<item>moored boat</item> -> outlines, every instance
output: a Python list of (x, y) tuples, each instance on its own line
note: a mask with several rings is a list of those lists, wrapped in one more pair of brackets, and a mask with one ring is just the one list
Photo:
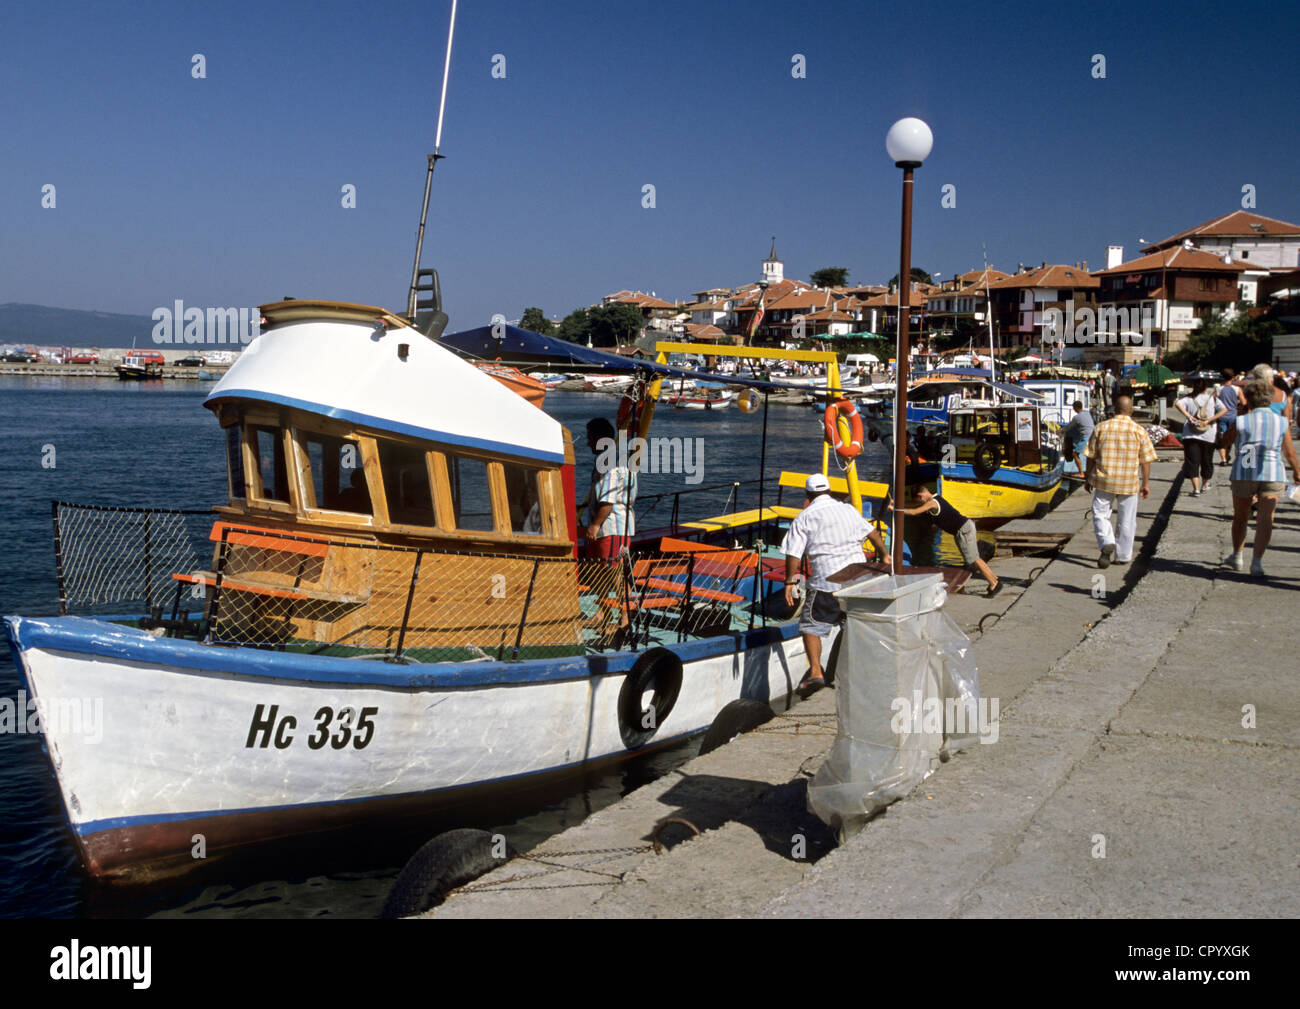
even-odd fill
[(106, 578), (129, 615), (5, 618), (24, 689), (52, 709), (82, 696), (104, 698), (100, 739), (54, 718), (42, 727), (67, 818), (91, 875), (135, 881), (192, 869), (193, 836), (203, 835), (209, 861), (257, 844), (408, 812), (450, 807), (513, 783), (558, 777), (668, 744), (706, 729), (722, 705), (741, 696), (776, 704), (790, 694), (804, 659), (795, 624), (768, 618), (769, 581), (757, 550), (647, 549), (613, 564), (578, 559), (573, 439), (560, 424), (401, 318), (371, 306), (295, 300), (262, 306), (265, 328), (204, 400), (226, 433), (228, 500), (214, 509), (205, 546), (176, 537), (169, 512), (57, 507), (60, 595), (69, 608), (101, 599)]
[(164, 361), (162, 354), (150, 352), (133, 352), (126, 355), (120, 364), (116, 365), (114, 369), (120, 380), (156, 380), (162, 378)]

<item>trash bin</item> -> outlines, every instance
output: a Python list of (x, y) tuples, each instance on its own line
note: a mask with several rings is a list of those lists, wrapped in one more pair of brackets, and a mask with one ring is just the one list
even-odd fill
[(978, 676), (966, 634), (942, 611), (947, 593), (940, 574), (880, 575), (856, 582), (834, 592), (846, 614), (836, 676), (837, 734), (828, 756), (808, 787), (808, 809), (847, 840), (884, 806), (907, 794), (939, 765), (942, 749), (956, 749), (973, 739), (978, 705)]

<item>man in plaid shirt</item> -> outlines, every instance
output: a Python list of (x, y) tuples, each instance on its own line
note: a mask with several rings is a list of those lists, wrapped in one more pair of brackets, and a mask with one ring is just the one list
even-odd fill
[[(1133, 407), (1131, 393), (1120, 393), (1114, 400), (1115, 415), (1096, 426), (1083, 455), (1088, 460), (1084, 488), (1093, 492), (1092, 508), (1094, 528), (1100, 550), (1098, 567), (1105, 568), (1113, 562), (1124, 564), (1132, 560), (1138, 499), (1149, 497), (1150, 465), (1157, 457), (1149, 436), (1131, 417)], [(1117, 528), (1112, 530), (1110, 519), (1113, 511), (1117, 516)]]

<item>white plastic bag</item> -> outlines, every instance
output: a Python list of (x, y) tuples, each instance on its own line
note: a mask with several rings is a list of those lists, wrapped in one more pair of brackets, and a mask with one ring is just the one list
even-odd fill
[(808, 787), (808, 809), (847, 839), (883, 807), (910, 792), (938, 766), (942, 749), (955, 750), (977, 738), (979, 703), (978, 675), (967, 636), (942, 610), (946, 595), (940, 575), (877, 576), (835, 592), (847, 614), (836, 674), (838, 733), (828, 756)]

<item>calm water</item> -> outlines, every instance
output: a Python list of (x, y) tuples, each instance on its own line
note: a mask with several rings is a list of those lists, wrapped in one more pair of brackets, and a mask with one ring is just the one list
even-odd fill
[[(0, 613), (42, 615), (58, 612), (49, 500), (139, 507), (206, 508), (225, 499), (224, 447), (215, 418), (200, 405), (211, 383), (123, 383), (113, 380), (0, 378), (0, 426), (8, 449), (0, 458), (0, 527), (8, 533), (0, 558)], [(187, 916), (268, 916), (375, 915), (404, 860), (378, 842), (301, 846), (292, 852), (294, 870), (235, 875), (233, 868), (201, 885), (128, 894), (87, 885), (63, 818), (55, 785), (37, 736), (0, 735), (0, 917), (169, 914)], [(653, 436), (702, 439), (701, 480), (689, 485), (684, 474), (642, 474), (638, 520), (644, 528), (669, 524), (672, 498), (651, 502), (654, 495), (757, 478), (763, 415), (664, 409), (656, 417)], [(502, 829), (520, 849), (536, 844), (691, 756), (697, 744), (689, 743), (572, 786), (567, 795), (548, 795), (532, 809), (485, 812), (476, 820), (445, 825)], [(768, 416), (768, 503), (774, 502), (776, 477), (783, 468), (807, 472), (820, 466), (821, 420), (813, 408), (772, 407)], [(593, 459), (582, 435), (587, 420), (599, 414), (613, 418), (617, 396), (553, 392), (546, 408), (575, 432), (580, 496)], [(728, 489), (683, 496), (680, 517), (714, 515), (728, 504)], [(0, 697), (16, 697), (17, 673), (6, 645), (0, 652)], [(889, 459), (871, 444), (865, 472), (882, 472)], [(756, 487), (742, 488), (739, 507), (756, 506)]]

